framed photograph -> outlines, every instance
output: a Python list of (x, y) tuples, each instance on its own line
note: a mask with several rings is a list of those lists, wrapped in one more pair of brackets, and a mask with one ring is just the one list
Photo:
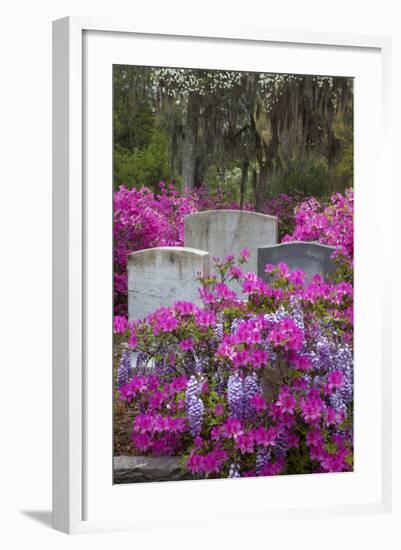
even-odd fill
[(72, 17), (53, 22), (53, 278), (53, 527), (67, 533), (191, 525), (209, 521), (265, 521), (270, 518), (383, 513), (390, 510), (391, 480), (391, 365), (389, 335), (389, 222), (384, 206), (391, 193), (389, 150), (390, 38), (251, 30), (235, 31), (150, 29), (124, 23)]

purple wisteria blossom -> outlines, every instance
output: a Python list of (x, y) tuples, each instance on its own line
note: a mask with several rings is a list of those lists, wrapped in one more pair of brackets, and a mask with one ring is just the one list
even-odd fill
[(231, 414), (239, 419), (252, 418), (255, 416), (255, 408), (252, 401), (254, 397), (262, 393), (262, 387), (255, 372), (254, 372), (242, 378), (238, 372), (230, 376), (227, 383), (227, 398)]
[(145, 368), (149, 359), (149, 357), (146, 353), (142, 352), (138, 352), (137, 357), (136, 355), (135, 369), (136, 371), (140, 371)]
[(338, 413), (346, 414), (348, 404), (352, 401), (353, 395), (353, 358), (351, 349), (346, 345), (344, 344), (337, 349), (330, 372), (333, 373), (342, 373), (342, 383), (340, 387), (336, 388), (330, 397), (330, 405)]
[(255, 413), (255, 409), (252, 405), (252, 399), (253, 397), (262, 393), (262, 388), (260, 383), (255, 372), (245, 377), (243, 383), (244, 405), (244, 413), (245, 417), (250, 418), (254, 417)]
[(259, 446), (257, 451), (256, 458), (256, 471), (259, 475), (262, 472), (269, 462), (271, 458), (271, 452), (263, 446)]
[(186, 406), (187, 416), (191, 432), (194, 438), (201, 434), (204, 411), (204, 405), (202, 399), (199, 397), (202, 389), (203, 380), (198, 380), (195, 376), (191, 376), (188, 381), (186, 393)]
[(243, 381), (237, 372), (229, 377), (227, 384), (227, 398), (229, 407), (232, 415), (238, 417), (236, 418), (242, 419), (244, 415), (246, 399), (244, 392), (244, 388)]
[(305, 322), (300, 299), (294, 295), (290, 297), (290, 305), (289, 316), (295, 323), (299, 329), (304, 330), (305, 328)]
[(131, 368), (131, 354), (128, 350), (124, 350), (121, 356), (118, 368), (117, 377), (117, 383), (119, 388), (126, 384), (129, 380)]
[(230, 465), (228, 477), (231, 478), (237, 478), (241, 477), (240, 470), (238, 465), (234, 463), (233, 463)]
[[(343, 342), (333, 329), (324, 331), (322, 326), (319, 326), (316, 333), (315, 342), (315, 348), (311, 354), (311, 360), (314, 368), (321, 373), (327, 374), (330, 381), (330, 374), (337, 373), (337, 378), (341, 373), (341, 383), (337, 388), (335, 385), (329, 398), (330, 405), (337, 413), (346, 414), (348, 404), (352, 401), (353, 395), (353, 355), (350, 346)], [(318, 385), (322, 379), (321, 376), (314, 379), (315, 385)]]

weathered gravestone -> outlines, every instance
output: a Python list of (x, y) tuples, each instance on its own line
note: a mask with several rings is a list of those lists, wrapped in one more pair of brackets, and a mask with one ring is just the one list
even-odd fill
[(185, 228), (184, 241), (186, 246), (207, 250), (212, 258), (216, 257), (222, 259), (228, 255), (233, 254), (238, 258), (240, 251), (245, 248), (249, 249), (251, 255), (242, 269), (246, 272), (252, 271), (256, 273), (257, 269), (257, 251), (258, 247), (277, 243), (277, 217), (259, 213), (237, 210), (210, 210), (187, 215), (185, 219)]
[(268, 281), (270, 276), (264, 272), (266, 264), (274, 264), (283, 263), (287, 264), (290, 270), (300, 269), (304, 271), (306, 275), (305, 280), (306, 284), (310, 282), (315, 274), (319, 274), (326, 280), (331, 273), (337, 268), (336, 264), (332, 257), (335, 247), (325, 245), (313, 242), (293, 241), (272, 246), (258, 247), (258, 276)]
[(198, 290), (200, 283), (195, 279), (198, 273), (204, 276), (209, 275), (209, 255), (207, 251), (184, 247), (158, 247), (134, 252), (129, 254), (127, 263), (128, 277), (128, 306), (129, 320), (141, 319), (162, 306), (169, 307), (176, 301), (187, 300), (200, 304)]

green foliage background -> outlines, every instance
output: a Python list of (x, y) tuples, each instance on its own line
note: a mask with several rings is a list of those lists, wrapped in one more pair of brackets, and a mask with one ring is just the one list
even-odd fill
[[(189, 182), (185, 181), (185, 163), (189, 156), (185, 148), (191, 132), (194, 137), (193, 163), (197, 163), (194, 169), (195, 181), (189, 183), (190, 187), (206, 186), (212, 192), (221, 188), (231, 193), (235, 201), (251, 202), (258, 208), (260, 201), (256, 195), (255, 181), (260, 178), (261, 164), (254, 138), (247, 127), (246, 112), (255, 119), (255, 131), (260, 139), (259, 150), (264, 147), (269, 169), (267, 180), (262, 182), (262, 197), (267, 198), (280, 193), (310, 195), (324, 197), (351, 186), (353, 181), (353, 108), (352, 79), (343, 79), (340, 86), (326, 85), (326, 81), (316, 89), (325, 90), (315, 103), (305, 99), (307, 93), (314, 97), (317, 77), (308, 76), (296, 77), (295, 86), (293, 77), (267, 78), (257, 93), (256, 115), (246, 103), (246, 73), (226, 73), (222, 75), (215, 71), (178, 70), (155, 70), (148, 67), (114, 66), (113, 85), (114, 98), (113, 113), (114, 150), (113, 183), (115, 189), (124, 184), (127, 188), (145, 186), (157, 191), (159, 181), (172, 182), (181, 189)], [(312, 124), (302, 119), (314, 118), (313, 134), (288, 121), (288, 110), (297, 113), (301, 110), (301, 125)], [(273, 118), (278, 129), (278, 142), (273, 148), (272, 124)], [(196, 105), (195, 115), (189, 117), (194, 100)], [(344, 80), (348, 92), (343, 98)], [(249, 165), (244, 173), (244, 158)], [(313, 92), (304, 92), (311, 87)]]

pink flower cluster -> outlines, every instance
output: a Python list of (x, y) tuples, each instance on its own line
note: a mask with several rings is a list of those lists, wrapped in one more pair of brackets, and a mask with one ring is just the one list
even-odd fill
[(133, 376), (128, 383), (119, 388), (120, 400), (130, 403), (135, 403), (138, 407), (138, 414), (135, 415), (131, 437), (134, 446), (141, 452), (150, 452), (155, 456), (175, 454), (182, 443), (182, 437), (188, 430), (188, 423), (186, 418), (180, 414), (185, 404), (180, 396), (187, 387), (187, 376), (178, 376), (166, 383), (160, 377), (150, 374)]
[(269, 336), (269, 340), (273, 345), (278, 346), (287, 351), (300, 351), (303, 346), (304, 337), (303, 332), (295, 323), (292, 319), (285, 318), (276, 323), (275, 325), (270, 331)]
[(344, 259), (351, 267), (353, 263), (353, 249), (354, 245), (353, 238), (353, 224), (354, 196), (353, 189), (349, 188), (344, 194), (338, 193), (332, 196), (329, 205), (325, 206), (321, 204), (314, 197), (298, 205), (295, 210), (295, 229), (291, 234), (284, 236), (283, 242), (298, 240), (305, 241), (316, 241), (336, 247), (335, 255)]
[(176, 395), (185, 390), (187, 386), (188, 378), (184, 375), (174, 377), (171, 382), (163, 383), (160, 377), (154, 374), (138, 375), (132, 376), (126, 384), (119, 388), (119, 394), (120, 400), (125, 401), (129, 403), (135, 399), (146, 397), (146, 402), (147, 410), (156, 410), (164, 406), (176, 397)]
[(213, 450), (205, 454), (197, 454), (195, 450), (191, 452), (187, 461), (187, 467), (193, 474), (200, 473), (209, 474), (216, 473), (216, 474), (220, 472), (222, 466), (228, 457), (228, 453), (219, 447), (215, 447)]
[(126, 314), (126, 299), (127, 287), (126, 268), (127, 254), (134, 251), (160, 246), (178, 246), (183, 245), (184, 218), (187, 214), (198, 210), (196, 198), (188, 194), (180, 196), (173, 186), (167, 186), (162, 182), (160, 186), (160, 194), (155, 194), (149, 189), (144, 187), (128, 189), (123, 186), (114, 194), (114, 221), (113, 226), (114, 248), (114, 297), (115, 313)]
[(299, 204), (305, 200), (305, 196), (303, 194), (299, 193), (292, 194), (291, 196), (285, 193), (281, 193), (268, 199), (264, 205), (262, 211), (267, 214), (276, 216), (278, 220), (279, 239), (286, 234), (293, 233), (295, 222), (295, 216), (294, 211)]
[[(171, 454), (182, 456), (188, 471), (195, 477), (225, 477), (342, 471), (352, 470), (353, 453), (352, 398), (353, 391), (352, 322), (353, 289), (349, 282), (326, 283), (318, 275), (304, 288), (302, 272), (291, 272), (286, 265), (268, 266), (269, 284), (253, 274), (245, 275), (229, 256), (218, 264), (221, 281), (216, 278), (200, 279), (203, 307), (184, 301), (157, 310), (143, 320), (127, 325), (118, 317), (114, 327), (126, 336), (133, 352), (137, 353), (136, 366), (129, 380), (119, 388), (120, 398), (133, 413), (132, 444), (137, 451), (154, 455)], [(239, 300), (230, 287), (230, 280), (255, 284), (245, 301)], [(239, 262), (247, 260), (244, 252)]]
[(268, 351), (261, 346), (263, 338), (263, 330), (266, 330), (266, 324), (262, 316), (251, 320), (244, 320), (240, 322), (237, 329), (231, 334), (223, 336), (220, 344), (217, 350), (218, 355), (223, 358), (230, 360), (235, 368), (240, 367), (244, 367), (252, 365), (254, 369), (259, 369), (268, 364), (269, 356)]
[(133, 432), (141, 434), (148, 433), (152, 434), (165, 432), (176, 433), (181, 433), (185, 432), (187, 428), (185, 419), (180, 417), (164, 416), (160, 414), (152, 414), (148, 413), (146, 414), (140, 414), (135, 417)]

